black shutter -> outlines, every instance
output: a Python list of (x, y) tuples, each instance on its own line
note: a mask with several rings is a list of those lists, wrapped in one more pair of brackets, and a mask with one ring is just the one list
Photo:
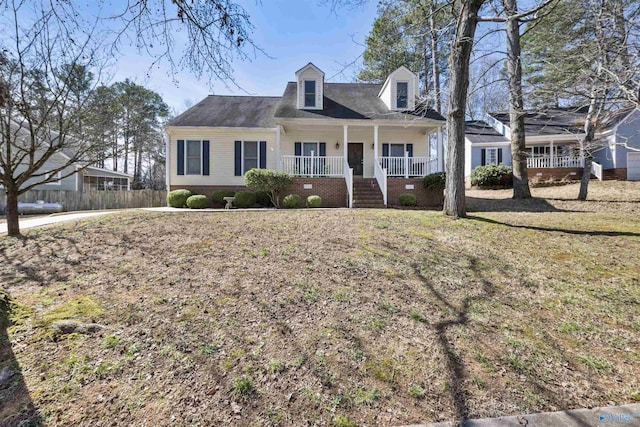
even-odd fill
[(406, 151), (408, 152), (408, 156), (411, 157), (413, 157), (413, 144), (406, 144)]
[(210, 154), (209, 156), (210, 148), (210, 142), (207, 140), (203, 140), (202, 143), (203, 144), (202, 149), (202, 175), (209, 175), (210, 163)]
[(320, 142), (319, 145), (319, 156), (326, 156), (326, 143), (324, 142)]
[(486, 165), (486, 149), (482, 148), (484, 149), (481, 149), (481, 164), (482, 166)]
[(184, 175), (185, 173), (184, 169), (185, 165), (185, 144), (184, 140), (178, 140), (177, 143), (177, 174), (180, 175)]
[(295, 156), (301, 156), (302, 154), (302, 143), (300, 142), (295, 142), (294, 147), (294, 152)]
[(235, 141), (234, 153), (235, 159), (235, 176), (242, 176), (242, 142), (240, 141)]
[(382, 156), (385, 157), (389, 157), (389, 144), (382, 144)]
[(498, 164), (501, 164), (503, 160), (503, 150), (504, 149), (500, 148), (498, 150)]
[(259, 168), (265, 169), (266, 167), (267, 144), (266, 141), (260, 141), (259, 144)]

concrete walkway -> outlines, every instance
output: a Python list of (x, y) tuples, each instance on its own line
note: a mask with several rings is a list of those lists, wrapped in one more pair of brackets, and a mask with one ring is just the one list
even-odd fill
[[(30, 219), (28, 216), (21, 216), (19, 220), (20, 228), (21, 230), (68, 221), (115, 213), (120, 212), (117, 210), (109, 210), (107, 211), (75, 212), (57, 214), (53, 214), (48, 216)], [(0, 235), (6, 234), (7, 230), (7, 223), (0, 223)]]
[(405, 426), (406, 427), (509, 427), (599, 427), (609, 426), (613, 427), (634, 426), (640, 426), (640, 404), (630, 404), (630, 405), (573, 410), (525, 415), (469, 420), (460, 423), (456, 422), (446, 422)]

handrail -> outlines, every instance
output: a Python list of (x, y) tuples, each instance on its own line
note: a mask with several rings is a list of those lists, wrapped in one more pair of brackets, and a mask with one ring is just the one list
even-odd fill
[(601, 164), (594, 162), (592, 162), (591, 167), (591, 172), (598, 180), (602, 181), (603, 179), (603, 168)]
[(374, 176), (380, 188), (382, 194), (385, 207), (387, 206), (387, 169), (382, 168), (379, 159), (376, 158), (374, 162)]
[(348, 198), (348, 207), (351, 208), (353, 207), (353, 168), (350, 168), (347, 160), (345, 158), (343, 166), (345, 172), (344, 176), (347, 188)]
[(283, 171), (293, 176), (326, 177), (340, 177), (344, 175), (343, 156), (319, 156), (315, 155), (307, 156), (282, 155), (282, 165)]

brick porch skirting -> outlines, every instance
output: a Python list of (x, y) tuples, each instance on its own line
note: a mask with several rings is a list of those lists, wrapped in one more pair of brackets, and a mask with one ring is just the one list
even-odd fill
[(580, 180), (582, 177), (583, 168), (528, 168), (528, 175), (529, 179), (537, 179), (542, 181), (555, 180)]
[[(418, 207), (440, 207), (443, 205), (444, 197), (444, 190), (425, 189), (423, 186), (423, 178), (395, 178), (391, 177), (387, 179), (388, 194), (387, 201), (387, 206), (399, 206), (399, 196), (402, 194), (414, 194), (416, 197)], [(413, 188), (407, 188), (407, 186), (413, 186)]]

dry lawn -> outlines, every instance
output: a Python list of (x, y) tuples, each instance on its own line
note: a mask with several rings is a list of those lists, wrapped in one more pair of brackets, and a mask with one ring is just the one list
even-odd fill
[[(562, 199), (571, 187), (538, 189), (534, 192), (549, 199), (520, 203), (500, 199), (501, 192), (470, 192), (471, 218), (453, 221), (436, 212), (388, 210), (314, 210), (160, 214), (140, 211), (116, 217), (108, 216), (25, 232), (26, 240), (0, 238), (0, 280), (11, 297), (8, 328), (1, 336), (0, 370), (6, 366), (17, 373), (0, 385), (0, 424), (13, 425), (22, 419), (53, 426), (161, 425), (238, 426), (318, 425), (335, 426), (394, 425), (629, 403), (640, 400), (640, 223), (638, 212), (640, 185), (631, 183), (594, 183), (591, 194), (600, 201), (579, 203)], [(52, 336), (51, 322), (67, 318), (100, 323), (106, 328), (99, 334)]]

